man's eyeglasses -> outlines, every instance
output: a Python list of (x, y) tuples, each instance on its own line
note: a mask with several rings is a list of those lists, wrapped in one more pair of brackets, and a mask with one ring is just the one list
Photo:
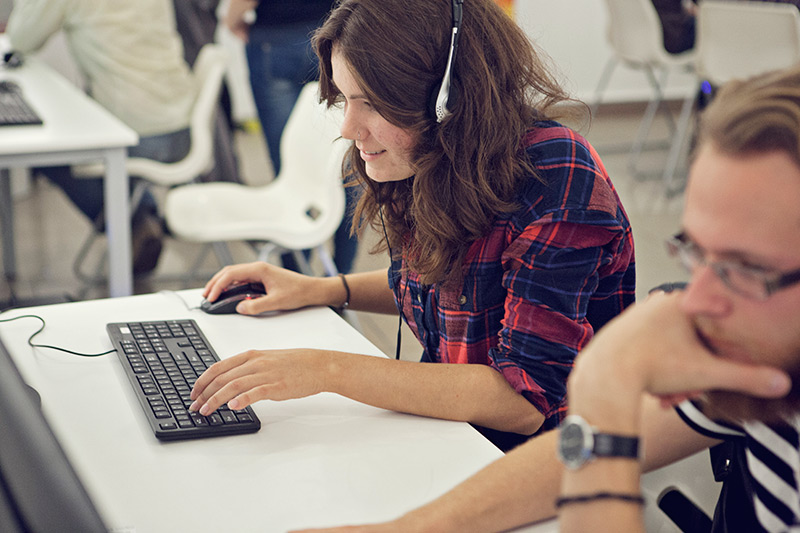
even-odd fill
[(679, 233), (666, 242), (670, 256), (677, 258), (686, 270), (691, 273), (700, 266), (708, 265), (726, 286), (738, 294), (755, 299), (764, 300), (774, 293), (784, 288), (800, 283), (800, 269), (788, 272), (782, 272), (772, 269), (746, 265), (736, 261), (707, 261), (705, 251), (693, 242), (683, 233)]

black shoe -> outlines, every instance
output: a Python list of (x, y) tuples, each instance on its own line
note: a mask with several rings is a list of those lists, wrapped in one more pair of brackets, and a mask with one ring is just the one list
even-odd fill
[(162, 223), (158, 216), (149, 212), (143, 212), (134, 218), (132, 226), (132, 241), (133, 271), (134, 275), (139, 275), (151, 273), (156, 268), (163, 246), (164, 233)]

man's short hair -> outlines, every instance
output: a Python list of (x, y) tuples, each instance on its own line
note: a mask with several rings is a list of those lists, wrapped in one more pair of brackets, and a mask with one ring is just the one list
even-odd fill
[(698, 147), (710, 141), (719, 151), (732, 155), (743, 155), (780, 150), (786, 152), (800, 167), (800, 66), (789, 69), (772, 72), (741, 81), (732, 81), (723, 86), (701, 117)]

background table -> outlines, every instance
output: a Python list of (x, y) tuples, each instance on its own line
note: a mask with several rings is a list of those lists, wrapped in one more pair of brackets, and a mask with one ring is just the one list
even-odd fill
[[(25, 98), (44, 121), (43, 126), (17, 126), (0, 128), (0, 168), (77, 164), (102, 160), (105, 164), (105, 217), (108, 240), (109, 292), (111, 296), (131, 295), (133, 290), (131, 256), (130, 215), (128, 177), (125, 165), (128, 147), (138, 144), (138, 134), (44, 63), (29, 57), (21, 68), (0, 71), (0, 79), (12, 80), (20, 85)], [(4, 171), (0, 175), (0, 207), (0, 221), (2, 225), (3, 265), (5, 275), (13, 279), (16, 273), (13, 233), (13, 217), (8, 172)]]
[[(94, 358), (83, 358), (45, 349), (31, 349), (25, 342), (39, 325), (33, 318), (0, 324), (0, 334), (28, 383), (39, 391), (46, 416), (110, 527), (137, 533), (187, 531), (281, 532), (296, 528), (391, 519), (438, 496), (495, 459), (502, 453), (467, 424), (407, 415), (368, 406), (330, 393), (284, 402), (261, 401), (253, 406), (263, 425), (256, 434), (165, 443), (154, 438), (115, 354)], [(222, 359), (250, 348), (315, 347), (384, 356), (379, 350), (328, 308), (313, 308), (270, 316), (212, 315), (186, 308), (200, 304), (200, 291), (194, 290), (37, 307), (6, 312), (0, 318), (33, 313), (43, 317), (48, 325), (34, 341), (94, 354), (112, 347), (104, 329), (107, 322), (194, 318)], [(553, 531), (536, 526), (527, 531)]]

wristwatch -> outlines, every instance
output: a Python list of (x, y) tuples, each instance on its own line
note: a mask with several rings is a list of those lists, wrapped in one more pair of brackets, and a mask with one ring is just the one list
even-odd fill
[(627, 436), (600, 433), (589, 425), (587, 421), (577, 415), (569, 415), (563, 422), (560, 428), (558, 451), (559, 458), (566, 467), (572, 469), (577, 469), (596, 457), (623, 458), (638, 459), (639, 438)]

